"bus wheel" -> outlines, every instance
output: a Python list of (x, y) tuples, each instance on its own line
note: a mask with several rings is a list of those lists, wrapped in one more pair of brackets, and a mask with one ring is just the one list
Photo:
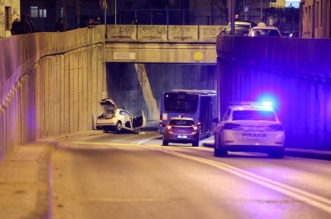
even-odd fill
[(198, 147), (199, 145), (199, 141), (196, 141), (192, 143), (193, 148), (194, 147)]
[(163, 146), (168, 146), (169, 142), (164, 139), (163, 140)]

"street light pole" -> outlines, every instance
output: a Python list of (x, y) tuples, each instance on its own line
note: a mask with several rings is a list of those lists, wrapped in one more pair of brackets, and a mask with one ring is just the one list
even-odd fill
[(107, 18), (106, 14), (107, 8), (107, 1), (105, 0), (100, 0), (100, 6), (102, 10), (103, 8), (104, 12), (104, 16), (105, 32), (105, 39), (107, 39), (107, 20), (106, 22)]
[(117, 23), (117, 0), (114, 0), (114, 9), (115, 21), (114, 19), (115, 22), (115, 26)]
[(263, 3), (262, 2), (264, 1), (261, 0), (261, 22), (263, 18)]

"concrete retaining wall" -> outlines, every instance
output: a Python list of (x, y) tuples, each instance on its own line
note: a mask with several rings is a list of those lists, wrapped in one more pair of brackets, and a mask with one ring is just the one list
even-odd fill
[(290, 38), (260, 38), (223, 36), (218, 38), (217, 43), (218, 63), (220, 80), (219, 83), (220, 109), (222, 114), (230, 101), (257, 100), (263, 96), (274, 101), (276, 109), (280, 119), (284, 123), (286, 134), (286, 147), (310, 149), (331, 150), (331, 64), (330, 60), (331, 54), (331, 40), (294, 39)]
[(35, 141), (40, 138), (81, 131), (90, 130), (93, 126), (93, 118), (100, 113), (99, 105), (96, 100), (100, 100), (105, 90), (105, 71), (103, 63), (103, 42), (104, 32), (102, 28), (83, 29), (61, 33), (38, 33), (11, 37), (0, 41), (0, 99), (1, 103), (0, 114), (0, 161), (4, 159), (8, 153), (12, 152), (17, 147)]

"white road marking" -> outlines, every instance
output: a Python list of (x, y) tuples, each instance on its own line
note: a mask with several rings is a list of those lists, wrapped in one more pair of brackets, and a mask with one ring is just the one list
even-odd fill
[(173, 151), (167, 147), (149, 147), (153, 145), (139, 145), (153, 138), (142, 140), (137, 142), (138, 145), (145, 148), (161, 151), (176, 156), (195, 161), (209, 165), (217, 168), (237, 176), (271, 189), (293, 198), (299, 200), (308, 204), (324, 211), (331, 214), (331, 200), (318, 195), (313, 194), (297, 188), (275, 181), (241, 169), (235, 167), (230, 165), (215, 161), (193, 156), (178, 152)]
[(93, 147), (94, 149), (97, 144), (101, 150), (101, 148), (106, 148), (110, 146), (132, 146), (132, 144), (138, 145), (141, 147), (152, 150), (156, 150), (176, 156), (191, 160), (209, 165), (239, 177), (245, 179), (276, 191), (300, 201), (304, 202), (308, 204), (324, 211), (331, 214), (331, 200), (318, 195), (313, 194), (297, 188), (275, 181), (258, 175), (253, 173), (248, 172), (230, 165), (222, 163), (218, 161), (209, 160), (204, 158), (197, 157), (178, 152), (172, 151), (170, 147), (160, 147), (160, 145), (142, 145), (143, 143), (156, 138), (156, 136), (136, 141), (130, 144), (116, 143), (92, 143), (76, 141), (68, 143), (69, 145), (65, 143), (59, 147), (66, 147), (75, 145), (74, 148), (78, 147), (83, 148), (80, 144), (87, 145), (94, 145)]

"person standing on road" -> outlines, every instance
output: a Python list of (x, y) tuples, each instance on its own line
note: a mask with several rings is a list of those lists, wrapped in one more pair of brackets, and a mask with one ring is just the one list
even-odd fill
[(101, 20), (100, 16), (98, 16), (95, 21), (95, 23), (94, 21), (95, 25), (100, 25), (101, 24)]
[(24, 31), (24, 34), (27, 34), (32, 33), (32, 29), (30, 23), (27, 18), (28, 17), (27, 15), (23, 15), (22, 23)]
[(58, 32), (64, 32), (64, 27), (63, 18), (59, 18), (59, 19), (55, 24), (55, 31)]
[(29, 15), (27, 15), (27, 20), (29, 23), (31, 27), (31, 33), (35, 32), (35, 27), (33, 21), (31, 20)]

